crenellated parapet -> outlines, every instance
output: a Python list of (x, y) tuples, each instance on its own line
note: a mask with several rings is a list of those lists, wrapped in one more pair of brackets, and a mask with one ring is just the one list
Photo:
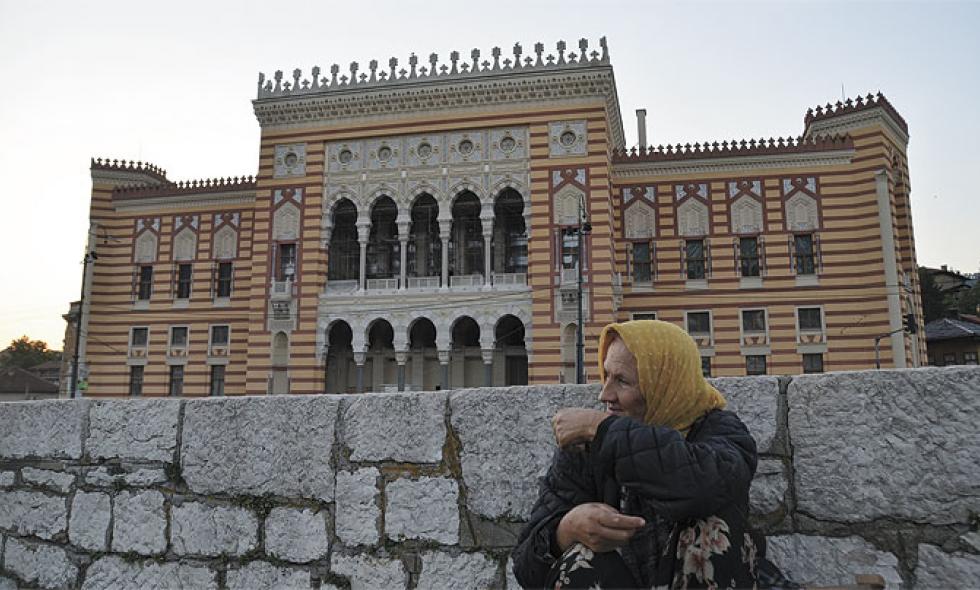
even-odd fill
[(849, 135), (833, 136), (770, 138), (682, 144), (634, 147), (630, 150), (620, 149), (613, 151), (613, 163), (663, 162), (712, 158), (727, 158), (743, 156), (759, 156), (821, 152), (839, 150), (850, 150), (854, 148), (853, 140)]
[(117, 200), (124, 199), (140, 199), (191, 194), (220, 193), (255, 189), (256, 182), (253, 176), (243, 176), (241, 177), (233, 177), (191, 180), (174, 182), (166, 181), (160, 184), (121, 186), (113, 190), (113, 198)]
[(825, 105), (809, 109), (804, 117), (804, 136), (808, 137), (820, 135), (843, 134), (852, 134), (855, 130), (871, 126), (879, 126), (884, 128), (897, 145), (907, 145), (909, 137), (909, 129), (906, 122), (892, 105), (882, 94), (878, 93)]
[(808, 110), (804, 118), (805, 126), (809, 128), (811, 123), (856, 112), (877, 108), (884, 109), (895, 121), (904, 132), (908, 134), (908, 126), (906, 122), (880, 91), (875, 95), (869, 94), (865, 97), (859, 96), (855, 99), (848, 98), (844, 101), (839, 101), (832, 105), (828, 103), (824, 106), (817, 106)]
[(605, 36), (599, 39), (599, 50), (589, 50), (589, 41), (583, 38), (578, 41), (578, 52), (569, 51), (565, 41), (557, 41), (556, 52), (545, 55), (545, 45), (539, 42), (534, 45), (534, 56), (524, 54), (520, 43), (515, 43), (512, 49), (513, 57), (503, 57), (500, 46), (492, 48), (488, 60), (477, 47), (471, 50), (467, 60), (457, 51), (450, 52), (449, 63), (439, 63), (439, 57), (435, 52), (428, 55), (427, 65), (420, 65), (418, 56), (412, 52), (405, 65), (400, 63), (397, 57), (389, 58), (386, 69), (376, 60), (370, 60), (367, 71), (361, 70), (359, 62), (349, 64), (349, 71), (342, 74), (340, 66), (334, 63), (329, 69), (330, 76), (321, 76), (321, 67), (312, 67), (309, 77), (304, 77), (301, 68), (293, 69), (291, 80), (285, 79), (282, 70), (277, 70), (271, 79), (267, 79), (264, 73), (259, 73), (257, 99), (339, 92), (352, 89), (399, 86), (431, 81), (465, 80), (521, 72), (544, 72), (610, 64)]
[(167, 182), (167, 171), (148, 162), (138, 162), (134, 160), (123, 160), (104, 158), (92, 158), (91, 170), (96, 171), (119, 172), (140, 174), (154, 178), (162, 182)]

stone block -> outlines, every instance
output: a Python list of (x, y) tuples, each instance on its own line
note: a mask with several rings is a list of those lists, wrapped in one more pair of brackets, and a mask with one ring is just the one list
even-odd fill
[(379, 491), (377, 482), (380, 474), (376, 468), (366, 468), (351, 472), (342, 471), (337, 473), (336, 486), (336, 508), (335, 533), (340, 541), (349, 546), (377, 544), (380, 540), (379, 527), (381, 512), (379, 505)]
[(163, 494), (157, 491), (145, 491), (139, 492), (123, 491), (113, 498), (113, 531), (111, 547), (114, 552), (134, 552), (143, 555), (153, 555), (162, 553), (167, 549), (166, 528), (166, 519)]
[(115, 556), (108, 556), (100, 559), (89, 566), (81, 590), (115, 590), (121, 588), (147, 590), (193, 589), (198, 590), (218, 589), (216, 574), (207, 567), (178, 562), (160, 563), (151, 561), (141, 562), (130, 562)]
[(787, 480), (782, 462), (777, 459), (760, 459), (750, 490), (750, 507), (752, 512), (756, 514), (768, 514), (774, 512), (783, 504), (788, 487)]
[(273, 508), (265, 521), (265, 547), (267, 553), (282, 560), (298, 563), (306, 563), (325, 557), (329, 551), (327, 513), (310, 509)]
[(223, 506), (211, 506), (196, 502), (186, 502), (179, 506), (171, 506), (171, 538), (172, 550), (179, 555), (217, 556), (222, 555), (241, 556), (257, 547), (258, 521), (253, 513), (243, 508)]
[(506, 590), (523, 590), (522, 586), (518, 582), (514, 573), (514, 563), (512, 558), (508, 558), (506, 565), (505, 573), (506, 587), (505, 585)]
[(371, 590), (383, 588), (393, 590), (406, 588), (408, 583), (408, 575), (401, 561), (396, 559), (383, 559), (364, 554), (355, 556), (337, 555), (332, 556), (332, 571), (349, 578), (351, 590)]
[(566, 407), (586, 407), (598, 409), (599, 386), (551, 386), (471, 389), (454, 392), (450, 396), (451, 424), (460, 441), (460, 455), (463, 477), (467, 492), (467, 506), (472, 512), (490, 518), (506, 517), (527, 519), (538, 492), (538, 477), (545, 474), (556, 448), (550, 421), (558, 409)]
[(131, 473), (123, 474), (123, 480), (127, 485), (136, 487), (162, 484), (168, 482), (168, 477), (165, 470), (161, 469), (137, 469)]
[(17, 583), (13, 580), (4, 576), (0, 576), (0, 590), (18, 590)]
[(980, 443), (974, 416), (980, 409), (980, 368), (959, 367), (857, 372), (799, 376), (789, 386), (789, 424), (794, 453), (798, 509), (822, 520), (860, 522), (884, 518), (907, 519), (937, 525), (967, 522), (978, 503), (976, 458), (980, 455)]
[(886, 588), (900, 588), (902, 583), (898, 568), (898, 560), (894, 554), (879, 550), (858, 536), (838, 538), (792, 534), (783, 536), (771, 536), (767, 538), (768, 557), (792, 580), (803, 585), (825, 586), (854, 584), (856, 574), (879, 574), (886, 580)]
[(390, 461), (425, 463), (437, 463), (442, 460), (442, 450), (446, 439), (445, 414), (446, 392), (425, 392), (421, 393), (376, 394), (368, 396), (351, 396), (344, 398), (343, 417), (343, 440), (351, 451), (350, 460), (355, 461)]
[(8, 471), (0, 471), (0, 487), (10, 487), (14, 485), (16, 477), (16, 473)]
[(134, 400), (99, 401), (93, 402), (90, 413), (89, 434), (86, 443), (88, 454), (94, 458), (115, 458), (137, 460), (173, 462), (177, 443), (177, 426), (181, 401), (176, 399), (132, 399)]
[(290, 568), (278, 567), (267, 562), (253, 561), (240, 568), (227, 570), (227, 590), (306, 590), (311, 588), (311, 577), (309, 572)]
[(182, 475), (189, 486), (194, 492), (255, 495), (272, 494), (293, 497), (303, 497), (333, 501), (334, 476), (330, 464), (339, 400), (326, 396), (275, 396), (186, 401), (182, 439)]
[(779, 388), (778, 378), (771, 376), (752, 376), (750, 377), (734, 377), (716, 378), (708, 380), (725, 396), (728, 404), (726, 409), (735, 412), (747, 427), (756, 441), (758, 452), (775, 452), (773, 447), (777, 431)]
[(50, 496), (40, 492), (18, 490), (0, 492), (0, 529), (6, 529), (22, 535), (32, 535), (49, 540), (67, 530), (67, 503), (65, 498), (60, 496)]
[(90, 402), (86, 400), (48, 400), (44, 401), (0, 403), (0, 458), (16, 459), (30, 457), (79, 459), (82, 453), (82, 424)]
[(43, 588), (62, 588), (73, 586), (78, 574), (78, 569), (69, 559), (67, 553), (59, 547), (35, 543), (26, 543), (14, 538), (8, 538), (5, 544), (4, 555), (4, 568), (30, 584), (35, 584)]
[(168, 477), (164, 469), (152, 468), (140, 468), (130, 471), (122, 467), (113, 466), (112, 468), (100, 467), (88, 471), (85, 475), (85, 482), (90, 485), (107, 487), (125, 484), (134, 487), (143, 487), (162, 484), (168, 482)]
[(417, 480), (401, 479), (389, 483), (386, 488), (387, 506), (385, 517), (386, 537), (396, 541), (411, 539), (429, 540), (449, 545), (459, 543), (459, 529), (458, 484), (454, 479), (424, 477)]
[(37, 469), (30, 467), (24, 467), (21, 471), (22, 482), (40, 486), (43, 486), (58, 492), (66, 493), (70, 491), (75, 480), (75, 476), (70, 473), (61, 472), (42, 469)]
[(454, 590), (458, 588), (464, 588), (476, 590), (500, 587), (497, 583), (498, 571), (498, 564), (481, 553), (464, 553), (454, 556), (440, 552), (429, 552), (421, 554), (422, 566), (417, 587), (429, 590)]
[(107, 534), (111, 520), (111, 504), (109, 495), (102, 493), (90, 493), (79, 490), (74, 496), (69, 523), (69, 539), (72, 544), (91, 551), (103, 552), (108, 549)]
[(944, 590), (952, 588), (970, 588), (980, 586), (980, 555), (961, 553), (946, 553), (936, 546), (921, 543), (918, 547), (918, 562), (915, 570), (917, 590)]

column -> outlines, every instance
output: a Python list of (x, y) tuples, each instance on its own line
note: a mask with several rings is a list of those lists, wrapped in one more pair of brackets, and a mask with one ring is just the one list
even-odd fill
[(485, 203), (482, 208), (481, 213), (481, 224), (484, 241), (484, 286), (488, 288), (491, 286), (493, 264), (492, 266), (491, 250), (494, 222), (493, 207), (492, 203)]
[(399, 220), (397, 224), (399, 234), (400, 256), (400, 266), (399, 289), (404, 290), (407, 286), (406, 277), (407, 279), (407, 246), (409, 237), (410, 221), (406, 220)]
[(494, 349), (481, 349), (482, 358), (484, 363), (485, 379), (485, 386), (490, 387), (493, 385), (493, 363)]
[(438, 219), (440, 231), (439, 232), (441, 242), (442, 265), (441, 270), (441, 289), (445, 290), (449, 288), (449, 243), (451, 231), (451, 219)]
[(441, 370), (441, 390), (448, 390), (450, 387), (450, 375), (449, 371), (450, 353), (449, 349), (439, 349), (437, 352)]
[(367, 250), (370, 227), (370, 221), (357, 220), (358, 241), (360, 246), (359, 269), (359, 276), (358, 289), (363, 292), (366, 287), (366, 264)]
[(364, 393), (364, 378), (365, 360), (366, 356), (364, 351), (354, 351), (353, 355), (356, 368), (356, 393)]
[(905, 350), (905, 335), (902, 330), (903, 322), (900, 291), (901, 287), (898, 279), (894, 229), (892, 224), (891, 201), (888, 186), (888, 178), (886, 170), (882, 169), (875, 173), (876, 188), (884, 271), (885, 271), (886, 297), (888, 312), (890, 339), (893, 360), (895, 368), (905, 368), (907, 364)]
[(406, 379), (406, 366), (408, 351), (406, 350), (396, 350), (395, 354), (397, 366), (397, 381), (398, 391), (405, 391)]

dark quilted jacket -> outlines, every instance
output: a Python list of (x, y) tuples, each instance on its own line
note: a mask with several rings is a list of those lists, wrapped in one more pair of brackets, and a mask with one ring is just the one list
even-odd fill
[[(695, 422), (686, 438), (671, 428), (647, 425), (625, 416), (611, 416), (602, 422), (592, 443), (579, 449), (557, 451), (547, 475), (541, 479), (538, 501), (513, 553), (515, 577), (525, 588), (542, 588), (555, 559), (554, 535), (560, 519), (576, 505), (589, 502), (604, 502), (624, 512), (644, 517), (647, 523), (620, 552), (641, 587), (673, 586), (684, 568), (685, 555), (693, 534), (700, 538), (706, 522), (726, 521), (731, 547), (722, 555), (712, 555), (714, 579), (719, 588), (754, 586), (756, 553), (764, 553), (764, 540), (748, 541), (748, 491), (757, 463), (756, 444), (741, 420), (731, 411), (713, 410)], [(693, 574), (685, 586), (703, 587)]]

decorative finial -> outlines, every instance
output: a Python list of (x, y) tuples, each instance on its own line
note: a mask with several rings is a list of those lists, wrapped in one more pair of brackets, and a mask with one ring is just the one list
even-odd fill
[(566, 49), (566, 44), (564, 40), (559, 40), (556, 45), (558, 53), (558, 59), (557, 64), (562, 65), (566, 63), (564, 53)]
[(330, 69), (331, 75), (332, 75), (331, 82), (331, 87), (336, 87), (338, 83), (338, 79), (339, 67), (337, 64), (333, 64)]
[(281, 90), (282, 87), (281, 82), (284, 73), (280, 70), (276, 70), (275, 75), (274, 73), (275, 85), (274, 92), (278, 94)]
[(313, 80), (312, 81), (312, 86), (314, 90), (319, 89), (319, 76), (321, 71), (319, 66), (313, 66), (311, 71)]
[(459, 51), (452, 51), (450, 54), (450, 59), (452, 64), (450, 72), (451, 75), (458, 73), (457, 64), (459, 57)]
[(417, 70), (418, 59), (414, 52), (410, 54), (409, 61), (410, 67), (411, 69), (409, 78), (417, 78)]
[(257, 88), (259, 96), (260, 95), (262, 94), (263, 86), (265, 81), (265, 77), (264, 73), (260, 72), (258, 76), (258, 85), (257, 83), (258, 89)]
[(369, 79), (370, 82), (377, 82), (377, 76), (378, 60), (372, 59), (369, 63), (370, 76)]
[(293, 89), (297, 91), (300, 87), (301, 70), (297, 67), (293, 72)]
[(350, 63), (350, 70), (351, 74), (350, 79), (352, 85), (356, 84), (357, 80), (357, 73), (359, 66), (358, 62), (355, 61)]
[(608, 52), (607, 41), (605, 35), (599, 39), (599, 44), (602, 50), (600, 62), (607, 62), (609, 58)]
[(521, 68), (521, 63), (522, 47), (520, 43), (515, 43), (513, 48), (514, 62), (514, 68)]
[(396, 69), (398, 64), (398, 60), (396, 57), (392, 57), (389, 61), (390, 72), (389, 77), (390, 80), (396, 80)]
[(537, 56), (536, 61), (534, 65), (538, 67), (543, 66), (542, 59), (542, 54), (544, 50), (544, 44), (539, 42), (534, 44), (534, 49)]
[(477, 72), (479, 68), (479, 63), (480, 51), (478, 48), (474, 48), (471, 52), (471, 56), (473, 63), (471, 69), (472, 72)]
[(581, 38), (578, 43), (581, 58), (579, 62), (583, 64), (587, 62), (588, 45), (588, 40), (585, 38)]
[(499, 64), (499, 60), (501, 53), (500, 47), (493, 47), (491, 54), (493, 58), (493, 64), (492, 69), (496, 71), (500, 69)]
[(430, 68), (429, 69), (430, 76), (437, 76), (437, 69), (438, 55), (435, 53), (431, 53), (429, 57)]

